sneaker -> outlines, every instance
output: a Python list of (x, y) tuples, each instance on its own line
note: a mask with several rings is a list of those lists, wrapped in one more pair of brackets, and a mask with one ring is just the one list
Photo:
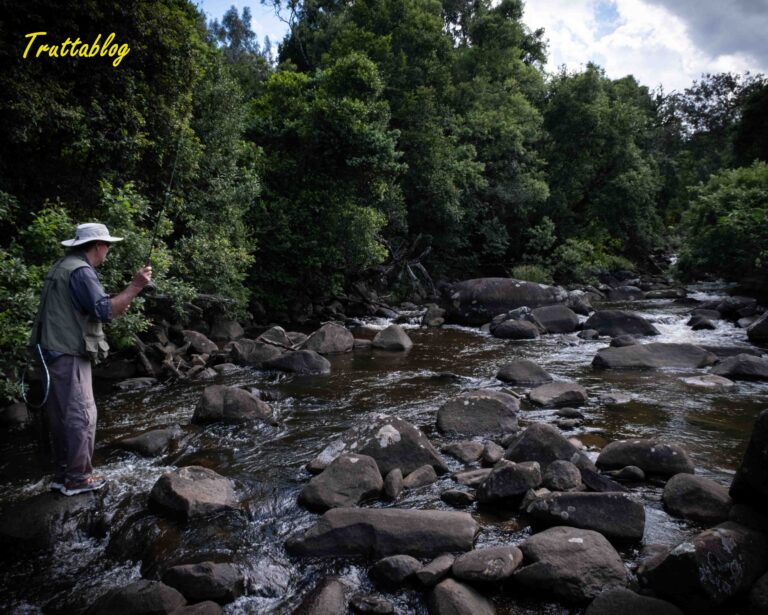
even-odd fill
[(70, 496), (100, 489), (106, 484), (106, 479), (100, 476), (92, 475), (80, 481), (67, 481), (61, 491), (61, 493), (67, 496)]
[(65, 483), (64, 479), (54, 479), (50, 484), (49, 489), (52, 491), (62, 491), (65, 487)]

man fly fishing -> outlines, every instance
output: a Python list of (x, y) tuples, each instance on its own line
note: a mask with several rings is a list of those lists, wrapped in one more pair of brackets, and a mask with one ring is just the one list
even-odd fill
[(99, 489), (105, 485), (105, 478), (93, 474), (92, 459), (95, 437), (97, 414), (92, 387), (91, 362), (97, 363), (106, 358), (109, 347), (101, 325), (125, 313), (132, 302), (151, 281), (152, 269), (148, 263), (136, 273), (128, 286), (113, 298), (107, 295), (99, 280), (96, 270), (106, 260), (111, 244), (124, 239), (111, 236), (106, 226), (99, 223), (88, 223), (77, 226), (75, 237), (61, 242), (68, 250), (65, 256), (56, 262), (47, 273), (29, 343), (47, 367), (51, 381), (45, 404), (51, 427), (55, 471), (51, 487), (68, 496)]

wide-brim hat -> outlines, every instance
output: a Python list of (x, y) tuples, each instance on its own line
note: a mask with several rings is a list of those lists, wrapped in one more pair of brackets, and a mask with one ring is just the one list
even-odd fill
[(77, 225), (75, 237), (61, 242), (62, 246), (73, 247), (93, 241), (101, 241), (110, 243), (122, 241), (124, 238), (111, 236), (106, 225), (99, 223), (87, 223)]

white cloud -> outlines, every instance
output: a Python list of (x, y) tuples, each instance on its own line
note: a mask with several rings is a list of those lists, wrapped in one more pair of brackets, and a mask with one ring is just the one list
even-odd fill
[(553, 72), (563, 63), (571, 70), (578, 70), (591, 61), (603, 67), (610, 78), (620, 78), (629, 74), (634, 75), (640, 83), (653, 88), (663, 85), (665, 91), (682, 90), (706, 72), (745, 71), (759, 72), (766, 69), (753, 58), (741, 52), (717, 55), (705, 51), (693, 43), (688, 24), (662, 6), (642, 0), (584, 0), (577, 2), (562, 0), (531, 0), (526, 4), (524, 20), (531, 29), (545, 27), (545, 37), (549, 42), (549, 61), (546, 69)]

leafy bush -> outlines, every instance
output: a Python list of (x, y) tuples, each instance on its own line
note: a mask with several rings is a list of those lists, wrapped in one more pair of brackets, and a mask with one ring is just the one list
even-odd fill
[(684, 216), (682, 226), (685, 236), (677, 267), (680, 273), (688, 279), (707, 274), (711, 274), (739, 281), (754, 281), (762, 289), (766, 288), (768, 277), (768, 164), (756, 161), (752, 166), (723, 171), (711, 177), (708, 182), (695, 189), (691, 207)]
[(628, 259), (608, 253), (602, 246), (598, 246), (587, 240), (570, 238), (555, 249), (552, 259), (555, 279), (560, 282), (567, 283), (579, 282), (584, 283), (590, 283), (596, 281), (596, 275), (601, 271), (612, 271), (620, 269), (630, 269), (634, 266)]
[(520, 265), (513, 268), (510, 273), (510, 276), (516, 279), (537, 283), (546, 284), (553, 284), (552, 274), (546, 269), (538, 265)]

